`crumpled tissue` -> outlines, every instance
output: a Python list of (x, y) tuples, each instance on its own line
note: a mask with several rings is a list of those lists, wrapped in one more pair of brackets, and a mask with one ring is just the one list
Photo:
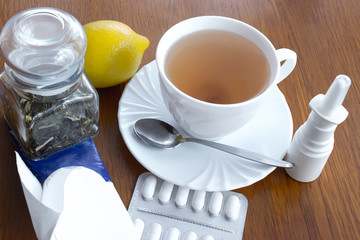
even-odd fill
[(46, 178), (42, 184), (25, 163), (19, 154), (16, 152), (16, 159), (18, 171), (26, 200), (36, 234), (39, 240), (60, 240), (85, 239), (90, 240), (94, 239), (110, 240), (114, 239), (131, 240), (136, 239), (135, 227), (127, 211), (112, 182), (104, 179), (105, 178), (92, 169), (82, 166), (68, 166), (62, 167), (54, 171)]

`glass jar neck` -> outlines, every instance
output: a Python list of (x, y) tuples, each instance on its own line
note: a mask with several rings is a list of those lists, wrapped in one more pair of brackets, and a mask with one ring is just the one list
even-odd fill
[(81, 61), (80, 64), (73, 66), (65, 71), (54, 74), (44, 75), (33, 75), (25, 73), (20, 70), (10, 66), (5, 63), (5, 72), (7, 76), (6, 80), (3, 79), (4, 83), (14, 88), (17, 93), (26, 98), (38, 98), (39, 100), (49, 98), (63, 98), (71, 93), (79, 86), (84, 67), (84, 61)]

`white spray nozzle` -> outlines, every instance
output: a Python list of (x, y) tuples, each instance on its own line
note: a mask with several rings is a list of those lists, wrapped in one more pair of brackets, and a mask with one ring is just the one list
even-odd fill
[(349, 88), (351, 84), (351, 81), (349, 77), (345, 75), (338, 75), (333, 82), (329, 88), (321, 102), (319, 103), (318, 108), (319, 112), (324, 115), (326, 116), (331, 115), (333, 111), (337, 110), (342, 104), (344, 100)]

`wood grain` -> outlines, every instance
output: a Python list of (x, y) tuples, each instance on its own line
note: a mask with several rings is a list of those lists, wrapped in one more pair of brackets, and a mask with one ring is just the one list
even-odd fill
[[(187, 18), (202, 15), (218, 15), (236, 18), (253, 26), (265, 34), (272, 42), (276, 48), (287, 47), (298, 53), (298, 63), (292, 74), (279, 85), (291, 108), (295, 130), (305, 121), (310, 111), (308, 104), (312, 97), (327, 90), (336, 75), (346, 73), (352, 80), (352, 84), (344, 104), (350, 114), (344, 123), (337, 128), (335, 135), (335, 147), (320, 177), (312, 183), (300, 183), (288, 177), (285, 171), (281, 169), (276, 170), (263, 180), (248, 187), (235, 190), (248, 197), (249, 205), (243, 239), (360, 239), (360, 124), (359, 120), (360, 90), (360, 2), (356, 0), (307, 0), (299, 1), (277, 0), (228, 0), (224, 1), (190, 0), (179, 1), (167, 0), (94, 0), (82, 1), (60, 0), (44, 0), (36, 1), (20, 0), (14, 1), (0, 0), (0, 30), (10, 17), (20, 11), (31, 7), (46, 6), (55, 7), (71, 13), (83, 24), (100, 19), (110, 19), (124, 22), (137, 32), (148, 37), (151, 43), (144, 55), (142, 66), (154, 60), (157, 42), (165, 31), (174, 24)], [(117, 114), (118, 103), (126, 83), (115, 87), (98, 90), (100, 98), (100, 132), (94, 140), (109, 173), (125, 205), (128, 206), (137, 178), (145, 169), (136, 161), (127, 148), (118, 129)], [(36, 239), (17, 172), (13, 150), (14, 146), (0, 108), (0, 239)], [(4, 61), (0, 59), (1, 69)]]

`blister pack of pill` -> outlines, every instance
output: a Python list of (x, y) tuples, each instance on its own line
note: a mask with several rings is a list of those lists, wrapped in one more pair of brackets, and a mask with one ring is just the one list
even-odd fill
[(129, 207), (128, 211), (136, 226), (139, 240), (235, 240), (242, 239), (248, 203), (246, 197), (242, 194), (230, 191), (216, 192), (209, 192), (193, 190), (175, 185), (161, 179), (148, 172), (142, 174), (138, 179)]

